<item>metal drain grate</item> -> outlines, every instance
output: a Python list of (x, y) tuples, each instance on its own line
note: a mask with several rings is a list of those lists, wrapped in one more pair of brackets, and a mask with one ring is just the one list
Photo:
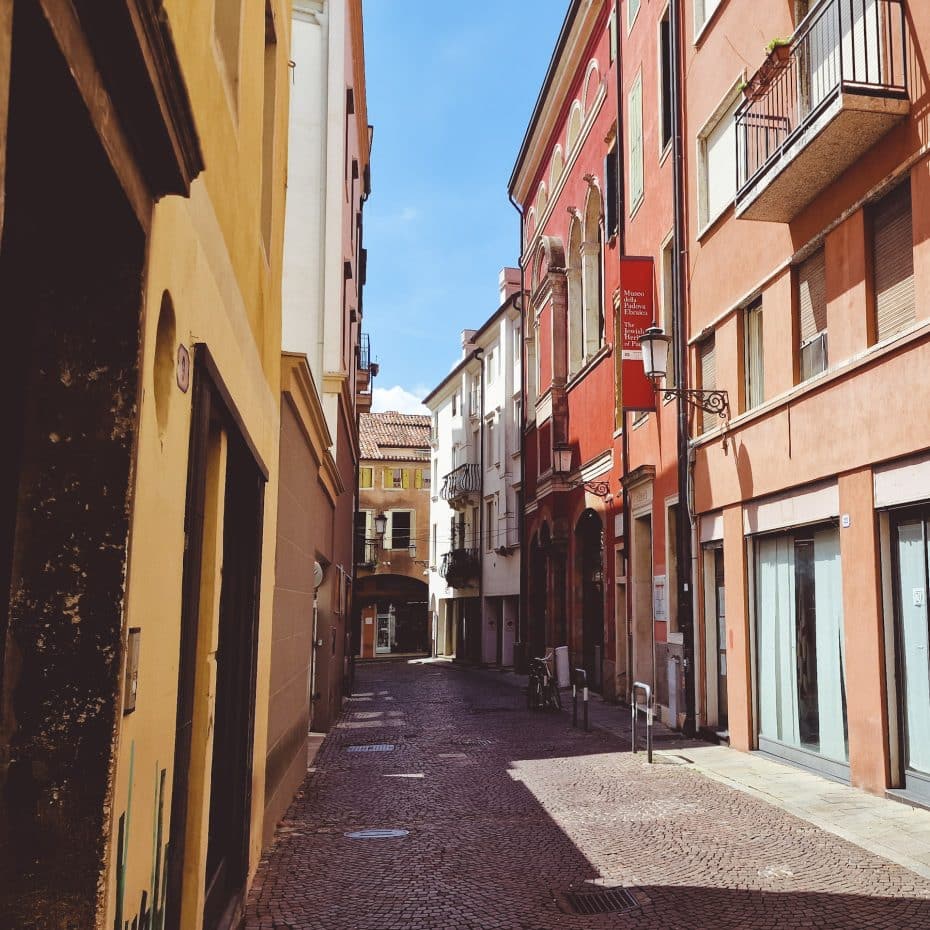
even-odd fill
[(619, 887), (594, 890), (574, 891), (565, 892), (561, 897), (564, 904), (563, 910), (569, 913), (584, 915), (604, 914), (629, 910), (639, 907), (639, 903), (628, 889)]
[(348, 746), (346, 751), (355, 753), (366, 752), (384, 752), (393, 751), (395, 748), (394, 744), (367, 744), (363, 745)]
[(344, 833), (345, 838), (358, 839), (380, 839), (401, 838), (408, 835), (410, 831), (403, 829), (385, 829), (369, 829)]

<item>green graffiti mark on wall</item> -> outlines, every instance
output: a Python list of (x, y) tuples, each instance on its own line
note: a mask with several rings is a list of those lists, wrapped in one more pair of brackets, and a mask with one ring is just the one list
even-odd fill
[(155, 794), (153, 807), (152, 860), (150, 888), (142, 891), (137, 912), (130, 918), (124, 918), (127, 868), (128, 867), (134, 767), (134, 741), (130, 748), (129, 785), (126, 810), (120, 815), (118, 824), (116, 876), (117, 880), (117, 896), (114, 921), (114, 930), (164, 930), (166, 890), (166, 873), (168, 854), (168, 843), (164, 841), (164, 814), (166, 769), (159, 770), (156, 762)]

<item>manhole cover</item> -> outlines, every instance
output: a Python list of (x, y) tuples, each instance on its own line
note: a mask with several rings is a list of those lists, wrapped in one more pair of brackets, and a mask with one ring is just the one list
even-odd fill
[(347, 832), (343, 836), (353, 839), (378, 839), (401, 838), (408, 835), (410, 831), (402, 829), (368, 829), (359, 831)]
[(616, 887), (595, 890), (575, 891), (565, 892), (561, 897), (563, 905), (562, 909), (569, 913), (587, 915), (611, 913), (634, 909), (640, 905), (629, 890), (625, 888)]
[(364, 745), (358, 745), (347, 747), (347, 752), (384, 752), (393, 751), (395, 748), (394, 744), (368, 744)]
[(511, 712), (515, 710), (515, 708), (511, 706), (489, 706), (487, 707), (475, 707), (471, 708), (470, 713), (474, 715), (479, 715)]

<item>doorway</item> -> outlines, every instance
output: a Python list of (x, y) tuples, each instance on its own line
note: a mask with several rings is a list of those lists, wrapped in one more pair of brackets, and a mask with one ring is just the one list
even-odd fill
[(380, 606), (376, 620), (376, 655), (390, 654), (396, 639), (395, 626), (396, 622), (394, 608), (391, 604), (386, 611)]
[(721, 543), (706, 545), (703, 552), (704, 568), (704, 604), (706, 659), (706, 687), (708, 711), (708, 723), (722, 739), (728, 737), (727, 647), (724, 560), (724, 551)]
[(578, 553), (579, 577), (581, 593), (582, 627), (582, 664), (587, 673), (588, 681), (593, 688), (600, 690), (602, 682), (602, 666), (604, 635), (603, 556), (603, 526), (600, 516), (590, 508), (582, 513), (576, 528), (576, 544)]
[[(209, 781), (210, 806), (206, 840), (204, 930), (225, 930), (236, 923), (243, 903), (249, 856), (256, 665), (264, 490), (268, 472), (251, 443), (206, 345), (195, 347), (194, 376), (185, 530), (188, 542), (184, 564), (178, 694), (166, 911), (167, 926), (181, 926), (187, 838), (199, 841), (200, 831), (188, 822), (188, 803), (193, 787)], [(207, 625), (216, 622), (216, 698), (212, 708), (196, 698), (198, 676), (210, 662)], [(212, 756), (195, 760), (192, 746), (195, 722), (202, 733), (211, 710), (213, 717)], [(212, 600), (202, 595), (220, 577), (218, 620), (201, 608)]]
[(894, 522), (894, 541), (895, 581), (894, 585), (897, 647), (899, 672), (899, 708), (904, 790), (924, 803), (930, 803), (930, 630), (927, 601), (930, 584), (930, 560), (927, 555), (930, 544), (930, 507), (902, 512)]

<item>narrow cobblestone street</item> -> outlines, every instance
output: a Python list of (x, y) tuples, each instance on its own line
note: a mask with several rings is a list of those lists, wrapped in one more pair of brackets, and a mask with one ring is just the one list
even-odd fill
[[(258, 874), (249, 903), (246, 926), (250, 930), (467, 930), (549, 930), (553, 928), (930, 928), (930, 882), (762, 802), (706, 778), (686, 765), (651, 765), (609, 733), (572, 730), (570, 716), (530, 713), (519, 690), (466, 670), (433, 664), (362, 665), (346, 714), (325, 741)], [(596, 889), (598, 884), (630, 888), (636, 906), (611, 913), (581, 916), (570, 912), (565, 892)], [(350, 838), (352, 831), (409, 830), (395, 838)]]

